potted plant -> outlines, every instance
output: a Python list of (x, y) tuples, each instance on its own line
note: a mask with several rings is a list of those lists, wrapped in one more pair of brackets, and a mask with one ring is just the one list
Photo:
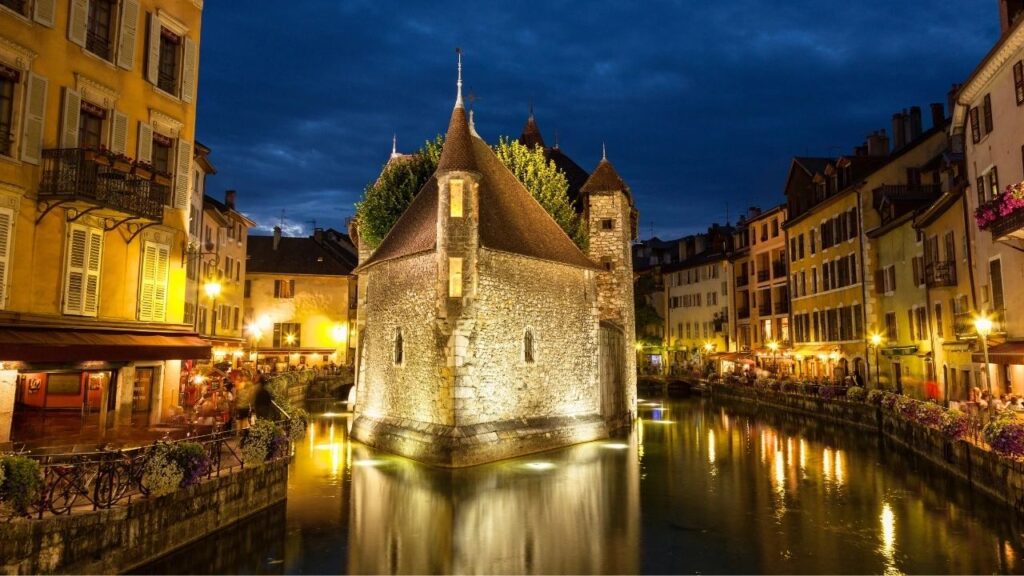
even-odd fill
[(124, 154), (118, 153), (111, 154), (112, 168), (115, 170), (126, 174), (130, 172), (132, 168), (132, 159)]
[(149, 180), (153, 178), (154, 174), (154, 169), (151, 163), (144, 161), (136, 161), (132, 169), (132, 173), (142, 179)]
[(101, 145), (96, 148), (86, 148), (84, 151), (84, 157), (86, 161), (99, 165), (106, 166), (111, 166), (112, 160), (107, 150), (104, 146)]
[(153, 182), (160, 185), (167, 186), (171, 186), (171, 175), (168, 173), (156, 170), (155, 170), (153, 174)]

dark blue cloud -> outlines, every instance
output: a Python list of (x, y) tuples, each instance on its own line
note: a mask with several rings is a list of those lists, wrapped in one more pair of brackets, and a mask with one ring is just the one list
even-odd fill
[(725, 219), (727, 202), (734, 216), (745, 206), (778, 204), (791, 155), (848, 152), (871, 131), (885, 127), (896, 109), (944, 100), (951, 83), (963, 81), (998, 36), (996, 3), (971, 0), (785, 0), (742, 0), (653, 2), (535, 1), (488, 6), (483, 3), (399, 3), (315, 0), (284, 2), (253, 0), (244, 3), (207, 1), (203, 24), (198, 131), (199, 139), (212, 148), (219, 174), (209, 181), (210, 190), (238, 189), (240, 207), (266, 228), (277, 222), (283, 208), (290, 230), (309, 229), (309, 221), (341, 228), (366, 183), (375, 177), (390, 151), (391, 133), (398, 133), (400, 150), (409, 151), (445, 129), (454, 97), (454, 46), (465, 49), (464, 83), (480, 98), (475, 104), (477, 129), (489, 142), (520, 132), (531, 100), (548, 143), (558, 131), (562, 148), (587, 170), (595, 166), (604, 140), (610, 157), (634, 191), (641, 213), (642, 235), (677, 236)]

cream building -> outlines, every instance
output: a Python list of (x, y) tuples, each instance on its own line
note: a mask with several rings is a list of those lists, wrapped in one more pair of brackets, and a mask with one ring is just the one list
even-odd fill
[(731, 345), (729, 326), (731, 302), (730, 287), (733, 268), (726, 251), (719, 246), (704, 250), (677, 264), (668, 266), (663, 269), (667, 302), (666, 325), (665, 333), (672, 348), (676, 353), (672, 356), (670, 370), (674, 372), (701, 365), (713, 354), (729, 351)]
[[(789, 289), (786, 239), (783, 227), (786, 220), (786, 206), (775, 207), (747, 221), (750, 250), (749, 283), (751, 295), (750, 302), (751, 348), (764, 357), (773, 357), (768, 361), (781, 362), (788, 351), (791, 340), (789, 321)], [(778, 350), (774, 354), (767, 348), (770, 341), (779, 344)]]

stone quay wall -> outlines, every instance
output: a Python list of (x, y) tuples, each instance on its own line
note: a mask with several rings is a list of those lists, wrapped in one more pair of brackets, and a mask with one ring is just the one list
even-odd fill
[(752, 403), (774, 410), (804, 415), (829, 424), (851, 427), (876, 435), (898, 447), (911, 452), (967, 483), (979, 491), (1013, 508), (1019, 514), (1024, 514), (1024, 462), (1002, 457), (985, 448), (963, 440), (949, 441), (938, 431), (903, 419), (881, 408), (864, 403), (836, 399), (830, 400), (815, 397), (743, 387), (715, 384), (711, 388), (713, 396)]
[(286, 500), (289, 459), (283, 458), (260, 467), (246, 468), (161, 497), (139, 499), (128, 505), (98, 511), (28, 520), (18, 520), (0, 524), (0, 572), (8, 574), (102, 574), (121, 573), (152, 561), (176, 549), (207, 536), (265, 508)]

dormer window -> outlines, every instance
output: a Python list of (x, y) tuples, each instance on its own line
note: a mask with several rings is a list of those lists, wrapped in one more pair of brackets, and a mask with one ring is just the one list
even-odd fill
[(450, 215), (452, 218), (458, 218), (463, 216), (464, 181), (460, 179), (454, 179), (449, 181)]

